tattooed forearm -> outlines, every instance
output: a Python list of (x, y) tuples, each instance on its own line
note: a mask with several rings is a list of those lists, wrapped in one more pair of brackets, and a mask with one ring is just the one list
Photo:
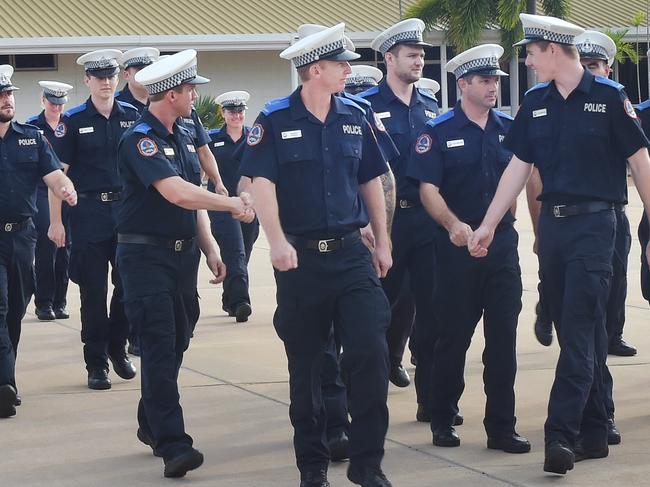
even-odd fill
[(389, 169), (389, 171), (380, 176), (380, 179), (385, 197), (386, 215), (388, 235), (391, 234), (393, 218), (394, 214), (396, 201), (395, 188), (395, 180), (393, 172)]

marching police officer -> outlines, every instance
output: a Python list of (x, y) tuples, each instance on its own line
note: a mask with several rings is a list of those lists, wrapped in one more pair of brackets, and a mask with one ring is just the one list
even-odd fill
[(352, 94), (357, 94), (377, 86), (383, 77), (383, 72), (374, 66), (362, 65), (351, 65), (352, 73), (346, 78), (345, 87), (345, 92)]
[[(291, 96), (268, 103), (249, 132), (241, 170), (242, 174), (253, 178), (252, 188), (260, 221), (269, 239), (276, 280), (278, 305), (273, 323), (285, 346), (290, 373), (291, 419), (294, 429), (294, 444), (302, 487), (328, 487), (327, 468), (329, 457), (325, 437), (326, 419), (322, 404), (320, 378), (323, 356), (334, 323), (344, 348), (343, 367), (347, 372), (350, 388), (350, 463), (347, 476), (353, 483), (368, 487), (391, 486), (380, 468), (388, 417), (387, 405), (388, 361), (385, 333), (389, 320), (388, 304), (377, 277), (386, 275), (391, 262), (385, 217), (384, 198), (379, 177), (387, 168), (362, 108), (347, 98), (332, 96), (344, 89), (344, 79), (350, 72), (348, 61), (360, 57), (346, 49), (343, 23), (303, 38), (281, 53), (281, 57), (292, 60), (303, 83)], [(376, 244), (372, 255), (361, 241), (359, 228), (366, 226), (370, 217)]]
[(118, 218), (118, 264), (123, 270), (125, 311), (138, 333), (141, 348), (142, 394), (138, 408), (138, 439), (151, 447), (155, 455), (164, 458), (164, 477), (180, 477), (203, 464), (203, 455), (192, 447), (193, 440), (185, 431), (177, 382), (181, 362), (199, 315), (197, 276), (201, 248), (217, 281), (223, 280), (225, 269), (219, 257), (216, 244), (210, 234), (209, 221), (205, 211), (194, 211), (201, 208), (231, 212), (237, 217), (250, 220), (254, 214), (245, 207), (250, 203), (239, 198), (212, 194), (200, 188), (200, 167), (192, 137), (188, 130), (178, 123), (178, 118), (189, 116), (196, 95), (195, 85), (210, 81), (197, 75), (196, 50), (186, 50), (171, 56), (136, 73), (136, 80), (146, 87), (150, 103), (138, 123), (126, 132), (119, 145), (119, 163), (124, 195)]
[[(228, 271), (223, 286), (222, 307), (230, 316), (234, 316), (237, 322), (246, 322), (252, 311), (249, 292), (249, 277), (247, 267), (254, 244), (259, 234), (259, 223), (257, 219), (250, 223), (245, 223), (235, 220), (229, 212), (209, 212), (212, 234), (219, 245), (222, 258)], [(249, 130), (244, 124), (247, 105), (250, 95), (244, 91), (229, 91), (218, 96), (215, 100), (221, 107), (221, 112), (225, 122), (223, 127), (207, 131), (210, 137), (210, 149), (216, 160), (222, 180), (229, 194), (234, 195), (238, 194), (238, 186), (240, 182), (239, 161), (234, 155), (244, 143)], [(211, 179), (208, 183), (208, 191), (215, 192), (214, 183)]]
[(21, 322), (34, 289), (33, 264), (36, 239), (36, 233), (32, 218), (36, 212), (36, 197), (38, 181), (42, 179), (55, 196), (64, 200), (71, 205), (76, 205), (77, 196), (73, 184), (63, 173), (58, 158), (37, 127), (12, 121), (15, 115), (14, 91), (19, 89), (10, 82), (14, 67), (0, 64), (0, 167), (3, 176), (0, 180), (0, 419), (16, 415), (15, 407), (21, 403), (16, 390), (15, 369), (16, 356), (21, 330)]
[(146, 89), (135, 80), (135, 74), (145, 67), (152, 64), (158, 60), (160, 53), (157, 48), (149, 47), (138, 47), (124, 52), (119, 60), (120, 63), (123, 68), (123, 74), (126, 84), (121, 90), (115, 93), (115, 99), (128, 103), (132, 105), (141, 113), (144, 109), (148, 101), (148, 95)]
[[(115, 259), (116, 241), (116, 217), (122, 194), (117, 162), (117, 146), (122, 135), (140, 116), (133, 105), (113, 99), (118, 80), (119, 67), (117, 59), (123, 54), (117, 50), (101, 50), (88, 53), (78, 58), (76, 63), (84, 66), (85, 72), (84, 80), (90, 91), (90, 96), (86, 102), (69, 110), (62, 119), (67, 130), (57, 148), (62, 162), (69, 167), (68, 174), (75, 183), (79, 192), (80, 203), (70, 213), (71, 247), (70, 278), (79, 285), (81, 302), (82, 341), (89, 388), (100, 390), (110, 389), (111, 383), (108, 373), (108, 359), (112, 362), (115, 373), (123, 379), (132, 379), (136, 374), (136, 368), (126, 356), (126, 340), (129, 329), (122, 302), (122, 286)], [(57, 245), (62, 246), (65, 240), (65, 232), (61, 223), (60, 205), (51, 209), (51, 234)], [(114, 287), (109, 309), (107, 311), (108, 277), (109, 263), (112, 269), (111, 277)]]
[[(422, 41), (424, 23), (418, 19), (407, 19), (388, 28), (373, 40), (371, 47), (384, 55), (388, 75), (377, 86), (358, 95), (371, 102), (373, 109), (398, 148), (400, 156), (389, 161), (396, 180), (397, 206), (392, 227), (393, 260), (395, 264), (382, 284), (394, 312), (398, 299), (414, 300), (417, 311), (414, 319), (418, 322), (432, 320), (431, 296), (434, 284), (434, 258), (433, 239), (435, 224), (428, 216), (420, 203), (417, 185), (406, 177), (410, 148), (427, 121), (438, 114), (438, 106), (434, 96), (425, 90), (418, 89), (415, 84), (421, 77), (424, 64), (424, 47), (431, 45)], [(413, 308), (408, 315), (394, 313), (387, 335), (391, 364), (390, 381), (400, 387), (409, 386), (410, 378), (401, 364), (403, 353), (414, 321)], [(413, 298), (401, 297), (404, 282), (408, 275)]]
[[(465, 356), (477, 324), (483, 315), (485, 349), (483, 355), (485, 388), (487, 400), (484, 423), (488, 438), (487, 447), (513, 453), (530, 452), (530, 443), (515, 432), (516, 329), (521, 305), (522, 287), (517, 249), (518, 235), (513, 226), (514, 216), (510, 211), (499, 222), (489, 257), (483, 260), (474, 259), (467, 250), (468, 239), (480, 223), (495, 192), (500, 178), (512, 154), (500, 146), (512, 120), (511, 116), (495, 110), (500, 76), (507, 76), (499, 67), (498, 60), (504, 52), (501, 46), (487, 43), (462, 52), (447, 63), (446, 70), (454, 74), (462, 97), (453, 110), (429, 122), (415, 144), (408, 175), (420, 182), (420, 198), (426, 210), (441, 226), (436, 235), (437, 277), (445, 285), (436, 287), (434, 296), (438, 323), (427, 323), (428, 330), (418, 330), (418, 338), (430, 335), (429, 340), (418, 340), (418, 367), (429, 366), (429, 357), (433, 357), (431, 389), (431, 426), (434, 445), (450, 447), (461, 445), (453, 426), (458, 403), (464, 387)], [(435, 353), (428, 353), (424, 345), (435, 346)]]
[[(70, 250), (68, 241), (65, 246), (58, 248), (49, 238), (47, 234), (50, 222), (49, 215), (48, 189), (44, 182), (39, 181), (36, 201), (37, 211), (33, 218), (37, 233), (37, 239), (35, 251), (35, 286), (34, 297), (37, 319), (44, 321), (70, 318), (66, 309), (67, 299), (69, 255)], [(29, 118), (26, 122), (39, 128), (44, 137), (48, 140), (55, 151), (59, 142), (66, 132), (66, 126), (61, 120), (65, 105), (68, 100), (67, 94), (73, 87), (69, 84), (52, 81), (38, 81), (43, 90), (41, 100), (43, 108), (40, 114)]]
[(580, 64), (574, 38), (585, 30), (570, 23), (550, 17), (521, 14), (525, 37), (518, 45), (526, 45), (527, 53), (526, 64), (536, 71), (541, 83), (528, 92), (504, 142), (514, 155), (504, 173), (494, 198), (480, 227), (473, 233), (468, 246), (472, 255), (485, 258), (499, 222), (530, 177), (532, 162), (539, 168), (542, 185), (538, 249), (545, 304), (557, 329), (560, 352), (545, 425), (545, 471), (563, 474), (572, 469), (575, 461), (586, 458), (601, 458), (608, 455), (608, 419), (603, 397), (603, 367), (607, 353), (607, 337), (605, 321), (616, 229), (615, 205), (625, 201), (624, 185), (627, 159), (642, 200), (650, 209), (650, 160), (647, 149), (650, 143), (641, 130), (635, 111), (621, 85), (603, 77), (596, 77)]

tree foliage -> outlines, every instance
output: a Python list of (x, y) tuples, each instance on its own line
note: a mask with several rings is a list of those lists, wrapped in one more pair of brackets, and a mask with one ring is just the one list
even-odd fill
[(203, 124), (206, 129), (218, 128), (224, 125), (224, 120), (221, 114), (220, 106), (215, 102), (214, 98), (208, 95), (200, 95), (194, 103), (194, 106)]

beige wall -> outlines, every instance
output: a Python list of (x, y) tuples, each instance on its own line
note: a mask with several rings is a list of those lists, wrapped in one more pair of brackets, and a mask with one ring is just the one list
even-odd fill
[[(289, 94), (291, 87), (291, 71), (289, 62), (278, 57), (278, 53), (274, 51), (241, 51), (237, 52), (200, 52), (198, 59), (199, 73), (211, 79), (211, 83), (199, 87), (199, 93), (216, 96), (224, 91), (237, 90), (245, 90), (251, 93), (246, 123), (251, 126), (257, 115), (267, 100)], [(41, 111), (39, 80), (51, 80), (65, 82), (73, 85), (74, 89), (70, 93), (67, 109), (83, 102), (89, 96), (83, 81), (83, 69), (75, 63), (78, 54), (63, 54), (58, 56), (58, 71), (21, 71), (14, 74), (12, 81), (21, 89), (15, 93), (16, 99), (16, 119), (21, 121)]]

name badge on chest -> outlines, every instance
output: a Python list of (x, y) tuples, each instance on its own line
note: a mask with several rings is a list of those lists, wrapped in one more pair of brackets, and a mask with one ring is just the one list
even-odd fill
[(299, 129), (297, 130), (285, 131), (281, 132), (281, 136), (283, 140), (289, 139), (300, 138), (302, 137), (302, 133)]
[(464, 139), (456, 139), (454, 140), (449, 140), (446, 142), (447, 148), (452, 148), (463, 147), (465, 142), (464, 143)]
[(225, 145), (225, 142), (223, 141), (218, 142), (214, 143), (214, 147), (220, 147)]
[(388, 111), (384, 112), (377, 112), (376, 115), (379, 119), (389, 118), (391, 117), (391, 113)]
[(163, 150), (165, 155), (168, 156), (174, 156), (175, 154), (174, 149), (170, 147), (164, 147)]
[(192, 144), (187, 144), (187, 148), (190, 153), (195, 153), (196, 151), (195, 146)]
[(85, 134), (94, 133), (94, 127), (90, 126), (92, 127), (80, 127), (79, 130), (79, 134)]
[(542, 109), (534, 110), (532, 113), (533, 118), (537, 118), (547, 116), (547, 109), (545, 108)]

